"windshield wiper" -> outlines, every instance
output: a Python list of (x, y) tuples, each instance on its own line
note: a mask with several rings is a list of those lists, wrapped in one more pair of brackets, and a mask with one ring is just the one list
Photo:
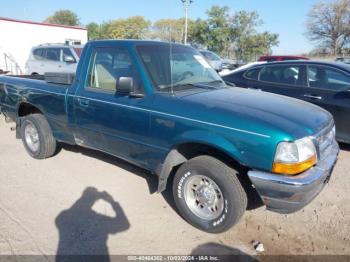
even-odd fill
[(215, 89), (214, 87), (205, 85), (201, 83), (184, 83), (182, 84), (176, 84), (171, 86), (171, 85), (164, 86), (163, 89), (167, 88), (171, 89), (170, 88), (174, 90), (175, 92), (177, 87), (178, 89), (182, 87), (183, 88), (189, 87), (205, 89)]
[(198, 84), (225, 84), (225, 82), (221, 80), (212, 80), (214, 81), (205, 82), (201, 82)]

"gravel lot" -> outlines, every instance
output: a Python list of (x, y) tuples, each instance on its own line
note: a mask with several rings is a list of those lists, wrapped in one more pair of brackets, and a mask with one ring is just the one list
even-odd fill
[(215, 235), (203, 233), (186, 223), (172, 208), (169, 193), (163, 194), (153, 193), (157, 185), (157, 179), (142, 170), (116, 158), (97, 152), (78, 147), (66, 146), (54, 157), (43, 161), (35, 160), (29, 157), (25, 151), (20, 140), (15, 140), (15, 133), (9, 130), (15, 124), (6, 124), (1, 116), (0, 125), (0, 254), (39, 254), (54, 255), (68, 252), (114, 254), (181, 254), (220, 253), (257, 254), (250, 242), (257, 240), (263, 243), (265, 250), (264, 254), (350, 254), (350, 147), (343, 146), (339, 159), (330, 183), (318, 197), (308, 206), (299, 212), (289, 215), (281, 215), (266, 211), (264, 207), (247, 212), (239, 224), (226, 233)]

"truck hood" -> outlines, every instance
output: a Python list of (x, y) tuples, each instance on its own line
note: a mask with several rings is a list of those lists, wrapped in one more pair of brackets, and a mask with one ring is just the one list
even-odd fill
[(210, 117), (212, 122), (220, 122), (230, 126), (238, 128), (243, 126), (247, 129), (253, 132), (261, 132), (269, 134), (274, 129), (282, 132), (291, 139), (298, 139), (305, 136), (314, 135), (329, 125), (333, 120), (331, 114), (317, 106), (300, 100), (265, 92), (240, 88), (232, 88), (222, 89), (177, 95), (178, 98), (187, 104), (195, 104), (200, 108), (201, 114), (205, 114), (207, 118)]

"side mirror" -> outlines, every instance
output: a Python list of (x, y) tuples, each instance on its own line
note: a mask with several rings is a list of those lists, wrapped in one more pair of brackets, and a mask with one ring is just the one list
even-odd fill
[(116, 92), (119, 94), (124, 95), (129, 95), (130, 97), (137, 98), (143, 98), (144, 96), (144, 94), (136, 91), (134, 85), (134, 79), (131, 77), (120, 77), (118, 80), (116, 88)]
[(117, 93), (121, 94), (125, 94), (126, 95), (131, 93), (133, 89), (133, 78), (129, 77), (120, 77), (117, 82), (117, 84), (116, 89)]
[(69, 63), (75, 63), (76, 62), (74, 57), (73, 57), (69, 55), (65, 56), (64, 57), (64, 62)]

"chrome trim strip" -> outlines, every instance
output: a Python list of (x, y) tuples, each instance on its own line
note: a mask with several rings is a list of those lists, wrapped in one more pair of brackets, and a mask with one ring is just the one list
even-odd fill
[[(190, 118), (177, 115), (170, 114), (158, 111), (146, 109), (138, 107), (126, 105), (118, 103), (103, 100), (89, 97), (78, 96), (74, 95), (69, 95), (67, 96), (71, 96), (77, 98), (88, 99), (93, 101), (105, 103), (118, 106), (127, 108), (137, 110), (153, 113), (166, 116), (173, 117), (185, 120), (213, 126), (227, 129), (235, 131), (249, 134), (261, 137), (267, 138), (271, 138), (271, 136), (263, 134), (258, 133), (251, 131), (235, 128), (222, 125), (204, 121)], [(32, 88), (31, 87), (29, 91), (34, 90), (47, 93), (64, 96), (67, 95), (64, 93), (57, 93), (49, 91)]]

